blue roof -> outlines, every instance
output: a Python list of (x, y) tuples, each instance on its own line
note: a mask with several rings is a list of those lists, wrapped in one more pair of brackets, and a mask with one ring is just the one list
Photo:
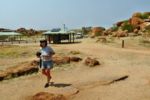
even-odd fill
[(0, 32), (0, 36), (5, 36), (18, 35), (22, 35), (22, 34), (15, 32)]

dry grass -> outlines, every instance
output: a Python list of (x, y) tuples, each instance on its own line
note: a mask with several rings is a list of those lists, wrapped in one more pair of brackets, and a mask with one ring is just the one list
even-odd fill
[(19, 63), (23, 62), (28, 61), (35, 57), (35, 53), (38, 49), (40, 47), (36, 46), (23, 46), (11, 45), (7, 45), (5, 46), (0, 46), (0, 69), (3, 69), (17, 65)]

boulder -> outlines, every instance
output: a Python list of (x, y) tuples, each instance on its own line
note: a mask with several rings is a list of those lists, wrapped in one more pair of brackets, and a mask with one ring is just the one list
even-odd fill
[(124, 30), (119, 29), (118, 31), (114, 32), (113, 31), (113, 36), (116, 37), (124, 37), (128, 36), (128, 31), (126, 30), (122, 31)]
[(0, 81), (5, 80), (3, 79), (8, 79), (21, 76), (28, 74), (32, 74), (33, 73), (38, 72), (39, 68), (38, 70), (38, 63), (40, 62), (36, 61), (31, 61), (33, 62), (25, 62), (18, 65), (14, 67), (7, 68), (6, 70), (2, 71), (0, 71)]
[(137, 12), (133, 14), (132, 16), (133, 17), (131, 18), (136, 17), (140, 18), (142, 14), (141, 12)]
[(149, 30), (150, 30), (150, 22), (144, 22), (144, 23), (140, 25), (141, 30), (146, 30), (144, 29)]
[(102, 35), (102, 32), (105, 31), (105, 28), (101, 27), (95, 27), (93, 28), (92, 29), (92, 36), (98, 36)]
[(117, 27), (120, 27), (124, 22), (125, 21), (121, 21), (116, 23)]
[(74, 62), (78, 62), (82, 60), (80, 57), (70, 57), (70, 61)]
[(52, 59), (55, 64), (58, 65), (63, 64), (67, 64), (71, 62), (71, 61), (74, 62), (78, 62), (82, 60), (80, 57), (74, 57), (76, 56), (72, 57), (66, 56), (54, 55)]
[(132, 26), (136, 27), (143, 23), (145, 21), (138, 17), (132, 17), (129, 21), (131, 25), (134, 25)]
[(36, 94), (29, 99), (27, 100), (66, 100), (65, 96), (64, 96), (60, 94), (54, 94), (46, 92), (40, 92)]
[(57, 65), (70, 63), (70, 57), (57, 55), (54, 55), (52, 58), (53, 62)]
[(86, 58), (84, 64), (85, 62), (85, 65), (92, 67), (97, 66), (95, 65), (100, 65), (99, 61), (98, 61), (95, 59), (93, 59), (89, 57)]
[(4, 80), (8, 75), (7, 72), (4, 71), (0, 71), (0, 81)]
[(37, 72), (38, 72), (39, 68), (38, 70), (38, 61), (36, 62), (37, 61), (33, 61), (31, 62), (27, 62), (17, 65), (18, 66), (8, 68), (5, 70), (10, 77), (10, 78), (22, 76), (27, 74), (31, 74)]
[(134, 31), (134, 33), (138, 33), (139, 30), (138, 29), (134, 29), (133, 33)]

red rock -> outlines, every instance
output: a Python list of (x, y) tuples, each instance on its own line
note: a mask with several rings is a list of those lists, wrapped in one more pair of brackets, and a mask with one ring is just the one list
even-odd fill
[(97, 36), (102, 35), (102, 32), (105, 31), (105, 28), (101, 27), (95, 27), (93, 28), (92, 29), (92, 36)]
[(58, 65), (61, 64), (65, 64), (70, 63), (70, 57), (67, 57), (63, 56), (65, 57), (56, 55), (55, 56), (54, 55), (52, 59), (54, 63)]
[(0, 71), (0, 81), (4, 80), (8, 75), (7, 72), (4, 71)]
[(77, 57), (70, 57), (70, 60), (74, 62), (78, 62), (82, 60), (81, 58)]
[(143, 23), (145, 21), (140, 18), (136, 17), (132, 17), (130, 20), (130, 24), (136, 27)]
[(0, 81), (5, 80), (3, 79), (8, 79), (21, 76), (24, 75), (33, 73), (38, 72), (39, 68), (38, 70), (38, 66), (36, 62), (37, 61), (32, 61), (34, 62), (26, 62), (18, 65), (14, 67), (7, 68), (6, 70), (2, 71), (0, 71)]
[(32, 97), (31, 98), (30, 100), (66, 100), (65, 96), (64, 96), (60, 94), (54, 94), (46, 92), (40, 92), (36, 94)]
[(93, 59), (89, 57), (87, 59), (86, 57), (85, 64), (91, 67), (93, 67), (97, 65), (100, 65), (99, 61), (95, 60), (97, 59)]

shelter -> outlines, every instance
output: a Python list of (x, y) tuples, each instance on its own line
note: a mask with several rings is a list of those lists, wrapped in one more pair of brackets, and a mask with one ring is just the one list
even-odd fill
[(60, 44), (58, 43), (62, 43), (62, 40), (68, 40), (69, 43), (74, 42), (75, 39), (74, 34), (75, 36), (75, 32), (67, 31), (60, 31), (56, 32), (48, 31), (42, 34), (46, 35), (45, 36), (45, 37), (49, 42), (50, 44), (53, 40), (53, 43)]
[(0, 41), (10, 41), (18, 39), (18, 38), (21, 39), (21, 36), (22, 34), (15, 32), (0, 32)]

